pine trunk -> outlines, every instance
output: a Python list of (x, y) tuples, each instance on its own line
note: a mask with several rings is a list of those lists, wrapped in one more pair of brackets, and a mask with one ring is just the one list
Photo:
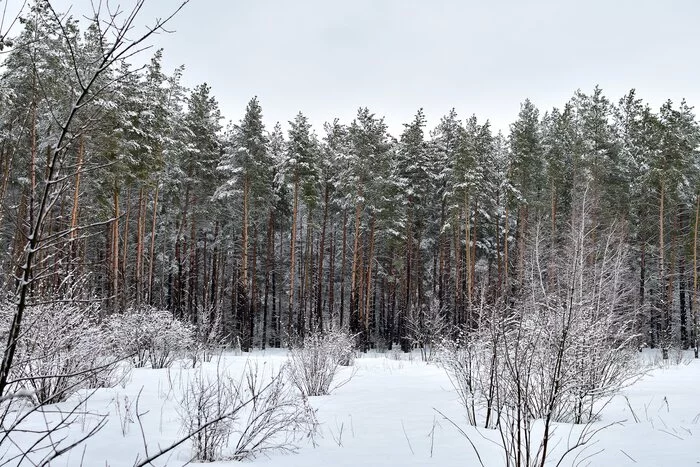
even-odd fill
[(375, 242), (375, 215), (373, 214), (371, 219), (369, 243), (369, 250), (367, 262), (366, 289), (363, 330), (365, 336), (364, 340), (365, 344), (365, 350), (368, 350), (370, 339), (370, 313), (373, 313), (372, 299), (373, 294), (372, 285), (372, 278)]
[(358, 194), (358, 200), (355, 209), (354, 234), (353, 253), (353, 257), (351, 273), (350, 308), (350, 314), (349, 318), (350, 328), (352, 333), (357, 332), (356, 325), (358, 321), (359, 304), (358, 303), (358, 270), (360, 259), (359, 249), (360, 243), (360, 224), (362, 209), (361, 204), (359, 200), (362, 196), (362, 190), (360, 187)]
[(461, 216), (457, 212), (453, 228), (454, 246), (455, 274), (454, 287), (455, 315), (453, 319), (453, 324), (459, 325), (462, 324), (461, 316), (462, 308), (462, 268), (461, 261), (462, 257), (461, 248)]
[(143, 258), (145, 227), (145, 204), (144, 189), (142, 186), (139, 191), (137, 222), (136, 251), (135, 280), (135, 300), (137, 305), (141, 304), (143, 286), (142, 282), (143, 270)]
[[(465, 220), (464, 218), (465, 226), (465, 263), (466, 283), (467, 301), (466, 305), (469, 309), (468, 314), (471, 315), (472, 299), (473, 301), (472, 292), (472, 276), (473, 270), (471, 260), (472, 253), (471, 252), (471, 228), (470, 221), (471, 215), (469, 199), (469, 195), (465, 191), (464, 198), (464, 207), (463, 205)], [(467, 324), (471, 327), (471, 322)]]
[(328, 184), (326, 184), (324, 198), (324, 209), (319, 247), (318, 257), (317, 276), (316, 321), (313, 325), (316, 331), (323, 331), (323, 283), (324, 276), (323, 271), (326, 233), (326, 229), (328, 217), (329, 199), (329, 192), (330, 188)]
[(150, 243), (149, 248), (149, 266), (148, 289), (148, 301), (150, 305), (154, 305), (153, 295), (154, 277), (155, 263), (154, 265), (155, 253), (155, 239), (157, 227), (157, 214), (159, 190), (159, 182), (157, 182), (154, 195), (152, 219)]
[(290, 246), (290, 267), (288, 312), (287, 327), (287, 335), (288, 345), (291, 345), (293, 316), (294, 310), (295, 288), (295, 270), (296, 248), (296, 236), (298, 209), (299, 183), (298, 175), (295, 175), (294, 181), (293, 204), (292, 220)]
[[(263, 350), (267, 347), (268, 332), (268, 303), (270, 283), (270, 276), (272, 267), (274, 251), (274, 227), (273, 212), (271, 209), (268, 216), (267, 243), (266, 252), (265, 275), (264, 293), (263, 304), (263, 314), (262, 335), (261, 346)], [(274, 313), (273, 315), (273, 324), (274, 322)]]
[(344, 325), (345, 307), (345, 290), (346, 274), (347, 252), (347, 219), (348, 217), (346, 208), (343, 215), (342, 247), (341, 258), (341, 272), (340, 295), (339, 325), (342, 330)]
[[(666, 281), (665, 266), (665, 254), (664, 213), (664, 205), (665, 195), (664, 186), (662, 182), (660, 189), (659, 218), (659, 277), (660, 289)], [(662, 350), (664, 359), (668, 359), (669, 331), (670, 320), (669, 318), (667, 305), (663, 292), (659, 289), (659, 295), (661, 303), (661, 311), (663, 331), (662, 336)]]
[(116, 184), (113, 190), (114, 218), (112, 224), (112, 252), (111, 257), (112, 261), (111, 268), (111, 289), (110, 294), (113, 300), (112, 302), (115, 307), (119, 302), (119, 283), (118, 279), (119, 265), (119, 220), (120, 216), (119, 199), (119, 193)]
[(242, 308), (242, 333), (241, 337), (243, 342), (244, 350), (248, 350), (251, 344), (249, 338), (252, 332), (249, 328), (251, 321), (251, 301), (248, 275), (248, 256), (249, 242), (248, 233), (249, 225), (250, 179), (247, 173), (244, 178), (243, 197), (243, 220), (241, 236), (241, 261), (239, 283), (240, 293), (243, 295), (241, 304)]
[(126, 210), (123, 231), (123, 241), (121, 267), (120, 272), (121, 270), (122, 286), (121, 288), (122, 292), (122, 307), (125, 307), (128, 300), (129, 300), (128, 293), (129, 288), (128, 279), (128, 275), (126, 270), (128, 257), (128, 252), (129, 226), (131, 210), (131, 206), (130, 189), (127, 189), (126, 200)]
[(71, 258), (75, 258), (77, 245), (74, 244), (78, 233), (77, 231), (78, 223), (80, 188), (81, 177), (84, 154), (84, 138), (81, 134), (79, 146), (74, 190), (73, 197), (73, 202), (71, 212), (71, 219), (69, 239), (71, 243)]
[(505, 208), (504, 231), (504, 261), (503, 259), (504, 267), (504, 274), (503, 285), (504, 295), (506, 299), (506, 304), (507, 304), (510, 291), (509, 289), (510, 285), (509, 276), (509, 237), (510, 233), (509, 229), (510, 225), (509, 220), (509, 207), (508, 198), (509, 197), (505, 196)]
[(251, 285), (250, 291), (249, 310), (248, 337), (248, 341), (249, 343), (248, 348), (252, 348), (254, 345), (255, 323), (257, 312), (257, 305), (258, 301), (257, 296), (257, 242), (258, 235), (257, 232), (257, 226), (255, 223), (253, 226), (252, 256)]
[(700, 195), (697, 195), (696, 202), (695, 224), (693, 246), (693, 298), (692, 302), (694, 337), (694, 354), (695, 358), (700, 358), (700, 348), (699, 324), (698, 295), (698, 234), (700, 219)]
[(335, 291), (335, 266), (336, 244), (336, 235), (335, 224), (332, 224), (331, 238), (328, 279), (328, 314), (329, 320), (328, 325), (329, 329), (334, 330), (336, 325), (334, 317), (335, 311), (335, 303), (334, 299)]

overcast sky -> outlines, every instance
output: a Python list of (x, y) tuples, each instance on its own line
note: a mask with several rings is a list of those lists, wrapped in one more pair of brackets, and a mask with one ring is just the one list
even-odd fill
[[(437, 0), (192, 0), (170, 26), (177, 32), (161, 36), (153, 42), (165, 49), (164, 63), (168, 71), (180, 64), (187, 66), (183, 82), (190, 87), (205, 81), (210, 84), (226, 119), (239, 120), (250, 97), (259, 96), (267, 125), (290, 120), (301, 109), (322, 133), (321, 124), (336, 117), (348, 123), (361, 105), (386, 118), (394, 134), (423, 106), (431, 125), (454, 106), (463, 119), (474, 113), (481, 119), (489, 118), (496, 129), (506, 130), (517, 115), (520, 102), (528, 97), (542, 110), (563, 105), (577, 88), (588, 91), (599, 83), (609, 98), (616, 100), (634, 86), (641, 97), (657, 106), (668, 97), (676, 101), (685, 96), (691, 105), (700, 105), (700, 3), (696, 0), (481, 1)], [(142, 18), (164, 16), (177, 2), (173, 0), (151, 0)], [(90, 9), (90, 0), (55, 0), (60, 9), (72, 3), (75, 13)]]

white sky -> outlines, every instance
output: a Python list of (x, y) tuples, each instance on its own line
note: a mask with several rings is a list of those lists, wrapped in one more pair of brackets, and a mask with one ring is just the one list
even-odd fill
[[(258, 95), (269, 128), (277, 121), (286, 123), (301, 109), (322, 134), (321, 124), (336, 117), (348, 123), (361, 105), (384, 117), (396, 136), (421, 106), (425, 109), (431, 127), (454, 106), (463, 119), (474, 113), (481, 119), (489, 118), (496, 129), (506, 130), (517, 115), (520, 102), (528, 97), (542, 110), (563, 105), (578, 87), (587, 92), (599, 83), (609, 98), (616, 100), (634, 86), (639, 96), (657, 107), (666, 97), (677, 101), (686, 96), (691, 105), (700, 105), (700, 3), (696, 0), (481, 1), (434, 0), (192, 0), (170, 26), (177, 32), (157, 37), (154, 45), (165, 48), (164, 63), (168, 72), (181, 63), (187, 65), (183, 83), (189, 87), (205, 81), (210, 84), (226, 119), (239, 120), (250, 97)], [(175, 6), (177, 0), (149, 0), (143, 19), (164, 15)], [(76, 13), (90, 10), (90, 0), (53, 0), (59, 10), (72, 3)], [(6, 0), (11, 5), (21, 0)]]

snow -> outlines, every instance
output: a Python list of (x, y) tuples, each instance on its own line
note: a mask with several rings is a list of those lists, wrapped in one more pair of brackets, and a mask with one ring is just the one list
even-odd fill
[[(275, 454), (253, 460), (252, 466), (284, 467), (369, 466), (464, 466), (479, 465), (474, 451), (455, 426), (437, 411), (447, 416), (471, 437), (487, 467), (504, 465), (498, 445), (488, 440), (498, 440), (497, 431), (468, 428), (456, 395), (444, 371), (435, 365), (423, 363), (418, 355), (389, 352), (365, 354), (356, 359), (354, 368), (343, 368), (337, 378), (341, 380), (354, 374), (351, 380), (330, 395), (310, 398), (321, 424), (315, 447), (310, 443), (300, 446), (298, 454)], [(600, 432), (582, 456), (602, 451), (589, 459), (592, 466), (687, 466), (700, 464), (700, 360), (686, 359), (682, 364), (654, 368), (610, 401), (593, 429), (615, 423)], [(150, 455), (182, 436), (179, 426), (175, 393), (181, 389), (194, 370), (185, 368), (184, 363), (168, 370), (135, 369), (123, 386), (95, 391), (86, 404), (87, 410), (108, 415), (105, 427), (88, 441), (85, 452), (80, 447), (51, 464), (57, 466), (132, 466), (138, 454), (144, 457), (143, 439), (136, 416), (136, 399)], [(288, 358), (284, 350), (270, 350), (241, 355), (225, 354), (218, 364), (234, 376), (242, 374), (249, 359), (267, 367), (280, 368)], [(189, 444), (185, 443), (154, 465), (181, 466), (190, 460)], [(84, 416), (70, 428), (72, 438), (84, 435), (99, 419), (95, 416)], [(555, 437), (561, 450), (570, 434), (579, 429), (570, 425), (559, 425)], [(217, 362), (204, 363), (204, 371), (216, 372)], [(232, 462), (215, 462), (211, 466), (236, 465)], [(574, 455), (561, 465), (575, 465)], [(59, 405), (64, 409), (70, 407), (70, 401)]]

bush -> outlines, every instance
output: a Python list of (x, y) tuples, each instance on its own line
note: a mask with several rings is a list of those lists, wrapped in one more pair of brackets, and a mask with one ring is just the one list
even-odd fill
[[(105, 335), (97, 323), (97, 311), (95, 306), (80, 306), (69, 303), (59, 302), (28, 307), (25, 311), (22, 337), (19, 341), (11, 370), (10, 381), (15, 380), (19, 388), (29, 390), (39, 404), (56, 403), (66, 400), (70, 395), (83, 388), (103, 387), (115, 383), (116, 363), (106, 355)], [(6, 343), (14, 310), (9, 306), (3, 306), (0, 319), (0, 339)]]
[(288, 373), (293, 384), (306, 396), (328, 395), (331, 391), (331, 386), (340, 366), (351, 364), (354, 356), (354, 346), (352, 336), (337, 332), (329, 333), (313, 333), (305, 338), (302, 346), (292, 348), (288, 365)]
[(222, 316), (221, 311), (218, 307), (205, 309), (198, 313), (197, 324), (194, 333), (194, 337), (192, 345), (189, 351), (189, 355), (192, 362), (192, 367), (196, 367), (199, 362), (211, 362), (216, 352), (221, 350), (227, 342), (227, 338), (223, 331)]
[(155, 309), (149, 307), (128, 309), (124, 314), (113, 315), (107, 322), (107, 332), (110, 343), (118, 354), (125, 357), (129, 355), (135, 367), (144, 367), (149, 364), (154, 369), (166, 368), (172, 365), (174, 361), (183, 356), (187, 350), (191, 348), (194, 342), (194, 330), (192, 326), (174, 318), (169, 311)]
[[(438, 364), (444, 368), (466, 412), (467, 420), (470, 425), (476, 426), (482, 423), (487, 428), (493, 427), (497, 421), (500, 410), (497, 383), (499, 379), (499, 355), (500, 349), (497, 340), (492, 340), (489, 335), (483, 332), (460, 332), (455, 339), (445, 339), (437, 345), (436, 360)], [(483, 414), (484, 420), (478, 420)]]
[(199, 370), (189, 382), (179, 402), (179, 408), (178, 412), (183, 431), (187, 433), (196, 433), (191, 437), (194, 460), (210, 462), (222, 459), (222, 450), (228, 443), (228, 439), (233, 429), (238, 393), (238, 389), (229, 379), (221, 378), (219, 374), (214, 378), (209, 378)]
[(295, 452), (300, 441), (305, 437), (313, 436), (318, 428), (315, 413), (309, 406), (305, 397), (295, 394), (283, 376), (283, 371), (272, 372), (267, 377), (257, 365), (248, 365), (238, 381), (217, 368), (216, 374), (207, 375), (200, 369), (189, 382), (181, 399), (178, 412), (183, 431), (192, 439), (193, 459), (199, 461), (236, 460), (248, 460), (272, 451)]
[(342, 366), (352, 366), (355, 358), (355, 337), (340, 331), (331, 331), (326, 334), (326, 338), (330, 344), (332, 357)]
[(433, 360), (433, 349), (442, 339), (448, 332), (450, 328), (445, 311), (437, 299), (432, 299), (429, 306), (425, 306), (416, 307), (411, 315), (406, 319), (406, 325), (408, 333), (407, 337), (413, 346), (419, 348), (421, 352), (421, 359), (426, 362)]
[[(569, 455), (585, 447), (601, 429), (594, 426), (600, 411), (615, 393), (642, 373), (638, 363), (634, 327), (637, 317), (629, 299), (630, 287), (628, 264), (623, 243), (615, 229), (597, 231), (584, 221), (579, 220), (572, 224), (570, 243), (561, 250), (549, 251), (550, 257), (543, 254), (546, 243), (537, 231), (529, 246), (533, 263), (525, 269), (521, 293), (509, 303), (474, 310), (476, 330), (469, 330), (463, 341), (444, 345), (441, 359), (466, 408), (470, 424), (477, 424), (477, 414), (486, 416), (486, 424), (498, 430), (501, 440), (500, 446), (509, 465), (545, 465), (554, 454), (557, 441), (550, 442), (558, 422), (580, 424), (576, 435), (566, 440), (567, 448), (558, 460), (558, 465)], [(593, 235), (606, 237), (604, 242), (592, 241)], [(587, 209), (584, 198), (581, 213)]]

